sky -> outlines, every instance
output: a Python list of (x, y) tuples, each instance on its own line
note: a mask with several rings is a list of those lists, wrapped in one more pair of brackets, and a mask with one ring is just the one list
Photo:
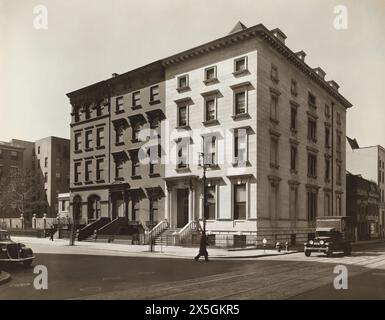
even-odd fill
[[(122, 73), (154, 61), (226, 35), (239, 20), (248, 27), (261, 23), (270, 29), (278, 27), (287, 35), (286, 44), (294, 51), (304, 50), (307, 54), (306, 61), (311, 67), (320, 66), (326, 73), (326, 80), (335, 80), (340, 86), (340, 92), (355, 106), (347, 112), (347, 135), (356, 138), (361, 146), (385, 144), (385, 0), (209, 0), (11, 0), (0, 0), (0, 141), (7, 141), (13, 138), (33, 141), (50, 135), (69, 138), (70, 132), (70, 105), (66, 93), (111, 77), (112, 73)], [(333, 10), (338, 4), (347, 8), (347, 29), (338, 30), (333, 26), (337, 15)], [(34, 9), (38, 4), (47, 7), (47, 29), (36, 29)]]

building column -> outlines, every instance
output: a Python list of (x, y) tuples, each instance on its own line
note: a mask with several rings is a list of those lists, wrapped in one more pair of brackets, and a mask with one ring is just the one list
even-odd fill
[(193, 220), (193, 189), (190, 184), (189, 191), (188, 202), (189, 200), (188, 207), (188, 220), (189, 222)]
[(131, 219), (132, 217), (132, 200), (130, 195), (128, 195), (127, 200), (127, 217), (129, 221), (133, 219)]
[(166, 187), (165, 208), (165, 221), (166, 219), (171, 227), (171, 212), (172, 190), (170, 186), (168, 184)]

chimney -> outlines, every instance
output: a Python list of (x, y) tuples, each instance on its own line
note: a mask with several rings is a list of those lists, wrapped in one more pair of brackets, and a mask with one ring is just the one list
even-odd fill
[(313, 69), (317, 74), (318, 75), (323, 79), (325, 78), (326, 73), (319, 67)]
[(299, 59), (301, 59), (304, 63), (306, 55), (306, 54), (305, 52), (301, 50), (301, 51), (295, 53)]
[(329, 81), (326, 82), (335, 90), (338, 91), (339, 87), (339, 85), (333, 80), (331, 80)]
[(112, 73), (112, 78), (114, 78), (120, 75), (117, 73)]
[(285, 44), (285, 39), (287, 38), (285, 34), (278, 28), (274, 28), (276, 29), (272, 29), (271, 31), (276, 38), (284, 44)]

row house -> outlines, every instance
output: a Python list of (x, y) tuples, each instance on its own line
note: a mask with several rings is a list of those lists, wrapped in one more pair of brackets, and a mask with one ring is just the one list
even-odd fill
[(103, 227), (111, 232), (123, 232), (128, 224), (137, 225), (149, 228), (163, 218), (163, 202), (164, 194), (163, 167), (158, 159), (152, 159), (151, 163), (141, 163), (140, 148), (150, 140), (156, 154), (160, 154), (160, 124), (164, 117), (164, 73), (160, 63), (154, 63), (121, 75), (113, 74), (112, 78), (68, 94), (72, 107), (71, 138), (71, 191), (70, 204), (74, 218), (83, 224), (99, 221), (91, 231), (94, 231)]
[[(103, 152), (110, 173), (103, 186), (94, 182), (88, 184), (82, 174), (87, 174), (86, 160), (92, 165), (96, 160), (82, 148), (81, 155), (74, 154), (73, 162), (79, 166), (78, 170), (73, 169), (78, 184), (71, 187), (73, 195), (77, 195), (83, 209), (91, 207), (86, 204), (95, 186), (105, 191), (100, 214), (112, 218), (123, 215), (133, 220), (145, 221), (149, 206), (137, 205), (138, 194), (146, 198), (146, 185), (154, 185), (153, 181), (158, 181), (163, 197), (158, 206), (156, 234), (168, 227), (183, 238), (200, 221), (218, 246), (232, 246), (239, 238), (252, 245), (266, 237), (270, 243), (276, 240), (302, 241), (313, 233), (317, 216), (346, 215), (345, 200), (345, 150), (346, 110), (352, 106), (339, 92), (337, 82), (325, 80), (325, 73), (320, 67), (312, 68), (305, 61), (305, 51), (293, 52), (285, 44), (286, 35), (279, 29), (269, 30), (261, 24), (248, 28), (239, 22), (228, 35), (197, 47), (166, 58), (137, 70), (148, 70), (145, 77), (153, 79), (143, 86), (125, 85), (125, 79), (138, 74), (136, 70), (73, 93), (69, 94), (74, 110), (82, 110), (96, 99), (77, 100), (77, 96), (87, 92), (106, 101), (108, 115), (100, 126), (108, 126), (108, 146)], [(162, 164), (156, 178), (152, 178), (153, 166), (142, 164), (138, 159), (138, 138), (143, 128), (151, 127), (151, 117), (161, 121), (162, 132), (158, 152)], [(84, 144), (86, 126), (97, 128), (93, 120), (86, 124), (72, 123), (72, 134), (79, 132), (79, 138)], [(202, 183), (203, 167), (207, 168), (205, 189)], [(159, 97), (160, 104), (152, 103), (153, 96)], [(157, 67), (162, 76), (157, 78)], [(115, 188), (120, 190), (114, 195)]]

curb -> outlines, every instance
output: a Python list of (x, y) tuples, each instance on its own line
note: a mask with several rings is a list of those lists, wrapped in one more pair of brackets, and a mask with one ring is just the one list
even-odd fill
[(0, 271), (0, 285), (5, 283), (9, 281), (11, 279), (11, 275), (10, 274), (3, 271)]

